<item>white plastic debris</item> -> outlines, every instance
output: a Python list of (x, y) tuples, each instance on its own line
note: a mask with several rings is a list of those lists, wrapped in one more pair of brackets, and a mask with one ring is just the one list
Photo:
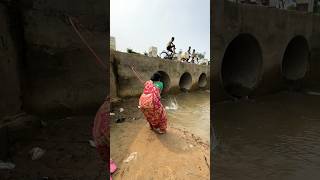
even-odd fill
[(42, 126), (45, 127), (47, 126), (47, 122), (43, 120), (40, 121)]
[(31, 159), (34, 160), (40, 159), (44, 154), (45, 152), (46, 151), (38, 147), (33, 148), (29, 153), (32, 155)]
[(135, 159), (136, 159), (138, 153), (136, 152), (132, 152), (134, 153), (131, 153), (127, 159), (123, 161), (126, 163), (127, 163)]
[(309, 91), (307, 91), (306, 94), (310, 95), (314, 95), (319, 96), (320, 94), (319, 92)]
[(142, 107), (138, 106), (139, 109)]
[(91, 147), (95, 148), (96, 146), (95, 142), (93, 140), (89, 140), (89, 143)]
[(124, 111), (124, 108), (120, 108), (119, 111), (122, 112)]
[(0, 161), (0, 169), (3, 170), (10, 170), (15, 168), (15, 164), (8, 162), (6, 162)]
[(115, 113), (110, 113), (110, 116), (115, 116)]

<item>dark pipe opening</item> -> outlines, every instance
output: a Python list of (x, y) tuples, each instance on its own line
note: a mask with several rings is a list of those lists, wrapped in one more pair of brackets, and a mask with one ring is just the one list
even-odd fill
[(164, 85), (163, 92), (167, 92), (170, 88), (170, 78), (168, 74), (166, 72), (162, 71), (158, 71), (155, 73), (159, 73), (161, 76), (161, 81), (163, 84)]
[(200, 88), (204, 88), (207, 84), (207, 78), (205, 73), (203, 73), (199, 76), (198, 85)]
[(289, 43), (285, 51), (282, 64), (282, 73), (284, 77), (288, 80), (298, 80), (303, 78), (307, 72), (309, 55), (309, 49), (307, 40), (302, 36), (295, 36)]
[(259, 45), (258, 41), (254, 37), (249, 34), (240, 34), (229, 44), (225, 52), (222, 64), (221, 75), (223, 85), (226, 92), (235, 97), (239, 97), (248, 96), (254, 89), (257, 86), (262, 67), (262, 52)]
[(181, 76), (179, 83), (180, 90), (185, 91), (187, 91), (191, 89), (192, 83), (192, 77), (190, 73), (186, 72)]

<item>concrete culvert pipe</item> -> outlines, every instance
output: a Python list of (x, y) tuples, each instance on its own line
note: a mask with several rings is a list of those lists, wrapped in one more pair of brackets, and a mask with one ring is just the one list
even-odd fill
[(207, 78), (205, 73), (203, 73), (199, 76), (198, 85), (201, 89), (202, 88), (206, 87), (207, 83)]
[(166, 72), (162, 71), (158, 71), (155, 73), (159, 73), (161, 76), (161, 82), (163, 82), (164, 87), (163, 91), (165, 92), (169, 91), (170, 87), (170, 78), (168, 74)]
[(235, 97), (239, 97), (248, 96), (254, 89), (257, 86), (262, 69), (262, 52), (258, 42), (254, 37), (249, 34), (240, 34), (229, 44), (225, 52), (223, 59), (221, 70), (221, 77), (224, 88), (226, 92)]
[(283, 57), (282, 68), (282, 73), (285, 78), (289, 80), (298, 80), (303, 78), (307, 72), (309, 55), (309, 49), (307, 40), (302, 36), (297, 36), (291, 40), (288, 45), (286, 49)]
[(190, 73), (186, 72), (181, 76), (179, 83), (179, 86), (181, 90), (186, 91), (191, 89), (192, 83), (192, 77)]

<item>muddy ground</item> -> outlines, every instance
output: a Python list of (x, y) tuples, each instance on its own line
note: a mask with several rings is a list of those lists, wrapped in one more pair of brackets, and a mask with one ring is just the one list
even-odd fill
[[(13, 170), (0, 170), (0, 180), (46, 180), (98, 180), (106, 179), (107, 175), (105, 169), (105, 165), (100, 158), (95, 148), (91, 147), (88, 142), (91, 138), (91, 131), (93, 120), (93, 116), (82, 116), (80, 117), (55, 118), (49, 119), (41, 118), (46, 123), (45, 127), (35, 127), (33, 126), (23, 130), (22, 133), (17, 134), (15, 138), (15, 142), (10, 149), (10, 156), (9, 161), (13, 162), (16, 166)], [(32, 161), (29, 152), (33, 147), (39, 147), (47, 151), (40, 159)]]
[[(116, 163), (119, 169), (113, 175), (113, 179), (128, 179), (132, 180), (139, 179), (193, 179), (209, 179), (209, 170), (210, 163), (209, 148), (208, 144), (204, 143), (200, 138), (184, 130), (181, 130), (172, 126), (169, 118), (169, 126), (167, 134), (161, 135), (155, 133), (151, 131), (143, 115), (138, 108), (138, 98), (131, 98), (121, 102), (112, 105), (113, 112), (117, 115), (112, 116), (111, 131), (110, 135), (111, 139), (111, 157)], [(132, 160), (128, 162), (124, 162), (131, 154), (136, 152), (136, 157)], [(118, 118), (125, 118), (125, 121), (121, 123), (115, 123)], [(119, 114), (119, 108), (124, 108), (123, 112)]]

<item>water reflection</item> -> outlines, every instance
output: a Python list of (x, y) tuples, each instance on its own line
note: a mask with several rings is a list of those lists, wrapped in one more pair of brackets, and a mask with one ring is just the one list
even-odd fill
[(320, 96), (316, 96), (294, 93), (283, 92), (278, 94), (258, 99), (254, 102), (250, 101), (219, 103), (213, 109), (215, 115), (214, 119), (214, 123), (219, 143), (215, 150), (213, 157), (213, 174), (215, 179), (223, 180), (232, 179), (244, 180), (263, 179), (282, 179), (286, 180), (305, 179), (320, 179), (320, 113), (319, 108), (320, 100)]

